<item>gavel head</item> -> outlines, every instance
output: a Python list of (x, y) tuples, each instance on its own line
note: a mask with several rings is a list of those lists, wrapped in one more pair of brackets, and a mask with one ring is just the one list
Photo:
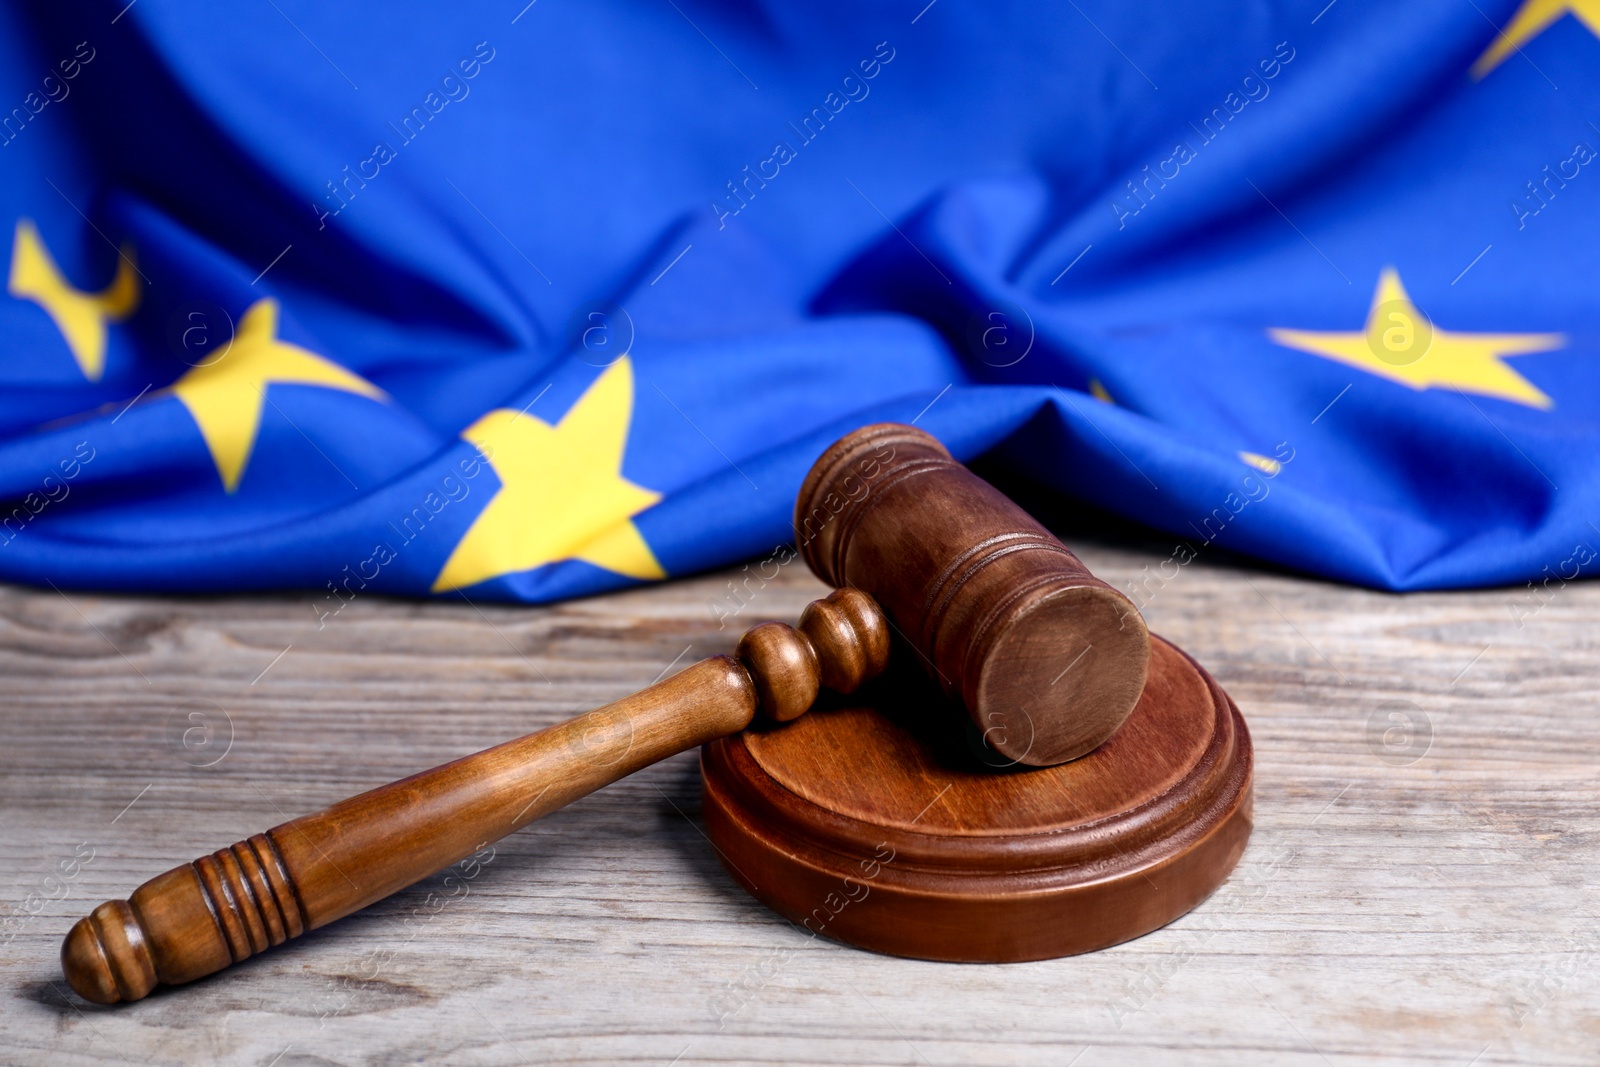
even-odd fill
[(1150, 655), (1149, 632), (1135, 606), (1121, 593), (1093, 576), (1062, 543), (1002, 494), (957, 463), (934, 437), (909, 425), (881, 424), (857, 430), (832, 445), (811, 468), (797, 499), (794, 530), (801, 553), (817, 576), (831, 585), (856, 587), (872, 595), (945, 693), (963, 704), (988, 745), (1011, 760), (1040, 767), (1086, 755), (1112, 735), (1131, 712), (1144, 688)]

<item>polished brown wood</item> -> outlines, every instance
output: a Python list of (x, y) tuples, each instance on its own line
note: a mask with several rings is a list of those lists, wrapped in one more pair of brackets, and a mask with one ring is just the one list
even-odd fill
[(1144, 687), (1150, 652), (1146, 624), (1128, 597), (1093, 576), (1059, 540), (1008, 498), (955, 461), (935, 438), (909, 425), (881, 424), (860, 429), (832, 445), (811, 469), (798, 496), (794, 521), (797, 545), (812, 570), (828, 584), (856, 586), (872, 594), (948, 695), (962, 702), (990, 746), (1016, 762), (1044, 766), (1076, 758), (1100, 745), (1125, 721)]
[(374, 790), (289, 822), (150, 879), (126, 900), (105, 902), (74, 926), (62, 946), (62, 968), (72, 988), (88, 1000), (106, 1004), (141, 999), (159, 984), (179, 984), (203, 977), (382, 899), (579, 797), (673, 754), (745, 728), (760, 708), (777, 719), (791, 719), (806, 711), (822, 683), (846, 693), (883, 670), (889, 653), (889, 632), (870, 596), (843, 588), (806, 608), (798, 628), (765, 623), (747, 634), (734, 657), (716, 655), (631, 696), (562, 723)]
[(1007, 962), (1044, 959), (1104, 948), (1152, 932), (1195, 907), (1222, 883), (1244, 851), (1252, 823), (1252, 745), (1242, 717), (1219, 685), (1183, 653), (1158, 638), (1153, 643), (1148, 685), (1121, 730), (1082, 759), (1046, 768), (1022, 768), (982, 745), (980, 731), (948, 729), (959, 716), (926, 681), (905, 677), (905, 665), (837, 707), (820, 709), (782, 730), (754, 730), (712, 742), (702, 751), (703, 809), (708, 832), (727, 871), (752, 894), (809, 933), (900, 956), (964, 962)]

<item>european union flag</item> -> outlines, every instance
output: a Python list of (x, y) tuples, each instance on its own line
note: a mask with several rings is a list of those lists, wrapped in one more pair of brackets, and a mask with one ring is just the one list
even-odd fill
[(966, 459), (987, 452), (1056, 490), (1172, 532), (1176, 567), (1214, 544), (1315, 574), (1396, 590), (1572, 578), (1599, 552), (1600, 0), (1524, 0), (1175, 4), (1162, 11), (1106, 0), (1043, 4), (662, 2), (334, 5), (288, 0), (242, 5), (114, 0), (0, 12), (0, 233), (10, 238), (0, 319), (0, 577), (62, 586), (171, 590), (289, 587), (543, 601), (663, 578), (771, 552), (788, 539), (800, 477), (828, 441), (870, 421), (917, 422)]

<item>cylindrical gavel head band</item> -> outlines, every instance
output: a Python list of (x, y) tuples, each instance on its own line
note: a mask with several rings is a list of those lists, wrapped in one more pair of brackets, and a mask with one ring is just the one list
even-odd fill
[(955, 461), (934, 437), (909, 425), (881, 424), (860, 429), (835, 442), (812, 467), (796, 500), (796, 541), (810, 568), (825, 582), (870, 592), (946, 693), (962, 702), (990, 748), (1015, 761), (1040, 766), (1065, 762), (1095, 749), (1121, 725), (1143, 692), (1150, 653), (1148, 629), (1134, 605), (1118, 591), (1093, 576), (1065, 546), (1012, 501)]

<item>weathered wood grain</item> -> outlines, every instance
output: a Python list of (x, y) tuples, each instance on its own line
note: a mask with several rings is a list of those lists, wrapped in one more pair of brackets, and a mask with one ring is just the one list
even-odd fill
[[(636, 691), (673, 664), (724, 651), (759, 617), (791, 620), (823, 589), (793, 562), (719, 631), (728, 573), (544, 609), (357, 599), (319, 629), (309, 596), (165, 600), (0, 588), (0, 950), (0, 1061), (8, 1063), (459, 1064), (626, 1063), (1118, 1064), (1593, 1063), (1600, 1059), (1600, 585), (1566, 585), (1534, 615), (1525, 590), (1396, 597), (1272, 574), (1206, 555), (1139, 595), (1152, 628), (1187, 649), (1232, 692), (1256, 740), (1256, 832), (1242, 865), (1209, 903), (1163, 931), (1095, 956), (1008, 966), (945, 965), (879, 957), (803, 936), (744, 895), (721, 870), (700, 830), (695, 758), (677, 756), (507, 838), (452, 897), (441, 876), (208, 981), (107, 1010), (68, 998), (55, 956), (63, 933), (82, 912), (182, 860), (348, 795)], [(1087, 565), (1126, 590), (1172, 546), (1114, 547), (1067, 538)]]

